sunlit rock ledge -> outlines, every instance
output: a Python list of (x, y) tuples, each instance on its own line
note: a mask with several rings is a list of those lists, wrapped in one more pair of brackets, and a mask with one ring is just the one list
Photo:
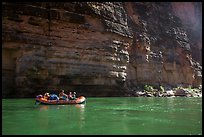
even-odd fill
[(175, 88), (167, 87), (162, 87), (162, 86), (155, 88), (152, 87), (154, 86), (146, 85), (143, 87), (137, 87), (131, 90), (130, 88), (128, 92), (126, 92), (125, 96), (130, 97), (128, 96), (139, 97), (202, 97), (202, 85), (201, 85), (197, 88), (188, 87), (184, 87), (180, 86)]

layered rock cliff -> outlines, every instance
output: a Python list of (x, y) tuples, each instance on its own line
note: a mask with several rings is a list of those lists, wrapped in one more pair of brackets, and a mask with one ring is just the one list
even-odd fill
[[(178, 11), (178, 6), (183, 6), (182, 3), (149, 3), (137, 2), (133, 3), (111, 2), (86, 2), (56, 3), (36, 2), (10, 3), (2, 2), (2, 73), (3, 97), (15, 96), (22, 97), (29, 97), (49, 91), (62, 89), (75, 91), (86, 96), (122, 96), (126, 90), (145, 84), (176, 86), (179, 84), (197, 86), (201, 84), (202, 80), (201, 54), (202, 46), (201, 33), (196, 30), (189, 26), (194, 24), (185, 24), (181, 14), (184, 11)], [(196, 12), (192, 15), (199, 18), (198, 23), (196, 27), (201, 27), (201, 3), (190, 3)]]

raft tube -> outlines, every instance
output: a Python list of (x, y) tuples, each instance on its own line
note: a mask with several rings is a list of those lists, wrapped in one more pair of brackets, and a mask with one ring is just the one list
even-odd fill
[(82, 104), (86, 102), (86, 98), (83, 96), (81, 96), (77, 98), (74, 100), (49, 100), (45, 99), (42, 97), (37, 96), (35, 100), (36, 100), (36, 104), (51, 105), (62, 105), (77, 104)]

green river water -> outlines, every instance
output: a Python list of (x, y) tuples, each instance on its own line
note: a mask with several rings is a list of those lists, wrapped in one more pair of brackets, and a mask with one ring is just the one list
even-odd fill
[(106, 97), (102, 98), (87, 98), (86, 104), (82, 105), (35, 105), (35, 99), (2, 99), (2, 134), (5, 135), (202, 135), (202, 98), (194, 97), (190, 98), (182, 97), (167, 98), (157, 97)]

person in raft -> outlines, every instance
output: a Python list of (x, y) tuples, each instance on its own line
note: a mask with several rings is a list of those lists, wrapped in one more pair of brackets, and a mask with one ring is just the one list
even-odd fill
[(73, 100), (72, 92), (69, 92), (68, 97), (69, 100)]
[(49, 93), (45, 93), (44, 95), (44, 99), (45, 99), (49, 100), (50, 98), (50, 97)]
[(59, 94), (59, 99), (62, 100), (67, 100), (68, 99), (68, 95), (64, 93), (64, 90), (62, 90)]
[(50, 94), (50, 100), (55, 100), (59, 101), (59, 97), (55, 94)]
[(74, 92), (72, 98), (75, 99), (76, 99), (76, 92)]
[(72, 95), (72, 92), (69, 92), (68, 97), (69, 100), (75, 100), (76, 98), (76, 93), (75, 91)]

